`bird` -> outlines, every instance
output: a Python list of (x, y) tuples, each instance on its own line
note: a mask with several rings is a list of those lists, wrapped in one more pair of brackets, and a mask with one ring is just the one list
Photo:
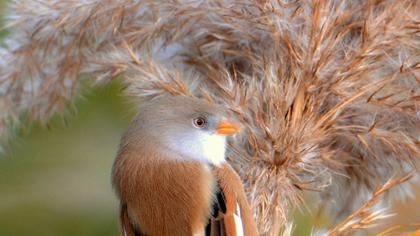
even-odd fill
[(257, 227), (240, 178), (226, 160), (227, 136), (234, 135), (240, 131), (240, 126), (224, 109), (217, 105), (198, 98), (183, 96), (170, 96), (156, 99), (143, 106), (128, 127), (127, 131), (122, 136), (119, 149), (113, 165), (112, 176), (113, 185), (120, 203), (120, 222), (123, 235), (128, 236), (179, 236), (242, 236), (251, 236), (258, 235)]

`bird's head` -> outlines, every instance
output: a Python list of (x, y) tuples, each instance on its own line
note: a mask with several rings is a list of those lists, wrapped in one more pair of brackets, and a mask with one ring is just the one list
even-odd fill
[(239, 132), (239, 125), (231, 120), (227, 118), (227, 112), (219, 107), (199, 99), (186, 97), (177, 96), (177, 97), (162, 98), (147, 105), (141, 110), (130, 126), (129, 131), (126, 137), (141, 140), (137, 145), (152, 145), (160, 150), (177, 157), (189, 160), (197, 160), (216, 165), (224, 162), (225, 156), (226, 136), (235, 134)]

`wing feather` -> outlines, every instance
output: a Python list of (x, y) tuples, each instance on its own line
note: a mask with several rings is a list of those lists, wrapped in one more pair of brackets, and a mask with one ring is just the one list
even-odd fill
[(206, 227), (205, 234), (207, 236), (243, 236), (243, 227), (238, 203), (234, 194), (226, 192), (224, 192), (219, 188), (217, 195), (213, 203), (212, 215)]
[(122, 204), (120, 210), (120, 218), (122, 230), (124, 236), (146, 236), (146, 234), (143, 234), (140, 229), (137, 228), (139, 227), (135, 227), (131, 222), (128, 213), (127, 206), (126, 204)]

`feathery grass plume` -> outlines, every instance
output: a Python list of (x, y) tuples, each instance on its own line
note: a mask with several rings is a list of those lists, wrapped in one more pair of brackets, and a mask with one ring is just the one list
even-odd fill
[[(378, 236), (386, 236), (399, 235), (410, 236), (414, 236), (420, 234), (420, 223), (416, 223), (412, 224), (406, 224), (394, 226), (384, 231), (383, 231), (376, 235)], [(398, 231), (405, 228), (413, 228), (415, 229), (410, 232), (403, 233)], [(416, 229), (417, 227), (417, 231)]]
[(380, 220), (392, 216), (383, 208), (381, 208), (376, 210), (374, 209), (380, 201), (381, 195), (392, 188), (410, 179), (413, 175), (409, 174), (402, 177), (396, 178), (392, 178), (389, 180), (382, 186), (376, 189), (373, 194), (372, 197), (357, 210), (351, 214), (344, 220), (338, 224), (326, 234), (329, 236), (344, 235), (349, 235), (357, 230), (364, 229), (374, 226)]
[(19, 116), (23, 113), (36, 120), (46, 120), (54, 113), (62, 110), (66, 102), (76, 96), (81, 75), (86, 75), (97, 83), (104, 83), (114, 78), (125, 78), (129, 94), (146, 102), (154, 97), (175, 94), (205, 98), (229, 108), (244, 125), (244, 132), (230, 143), (228, 159), (242, 178), (262, 234), (277, 235), (284, 224), (290, 221), (289, 214), (294, 207), (302, 205), (301, 190), (317, 191), (322, 200), (335, 203), (325, 207), (342, 218), (362, 205), (377, 187), (384, 183), (390, 175), (419, 171), (420, 95), (419, 56), (420, 2), (413, 0), (351, 0), (347, 1), (331, 0), (262, 1), (240, 0), (190, 1), (80, 0), (65, 1), (53, 0), (15, 0), (9, 5), (7, 27), (11, 32), (5, 41), (0, 61), (0, 137), (5, 138), (11, 125), (17, 124)]

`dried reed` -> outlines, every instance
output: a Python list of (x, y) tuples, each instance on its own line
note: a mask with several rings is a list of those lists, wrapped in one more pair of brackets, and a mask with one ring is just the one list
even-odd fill
[[(385, 182), (392, 175), (419, 171), (420, 97), (419, 61), (420, 3), (415, 0), (347, 0), (266, 0), (163, 1), (107, 0), (14, 0), (7, 11), (7, 27), (10, 32), (0, 52), (0, 137), (5, 140), (23, 113), (33, 120), (46, 121), (52, 114), (63, 111), (65, 105), (77, 95), (80, 79), (86, 75), (96, 83), (104, 83), (115, 78), (125, 78), (129, 94), (146, 102), (154, 97), (179, 94), (204, 98), (229, 108), (244, 125), (244, 132), (230, 143), (229, 160), (243, 179), (261, 234), (278, 235), (281, 226), (290, 221), (290, 213), (293, 208), (302, 204), (301, 191), (318, 191), (321, 200), (332, 199), (327, 207), (341, 219), (367, 201), (377, 186), (390, 186)], [(409, 191), (409, 184), (401, 184), (399, 188)]]
[(343, 235), (348, 235), (352, 232), (359, 229), (363, 229), (374, 226), (379, 220), (389, 217), (391, 215), (386, 214), (386, 210), (383, 208), (376, 210), (374, 208), (378, 203), (382, 194), (394, 187), (410, 179), (412, 176), (411, 174), (399, 178), (395, 178), (388, 181), (382, 186), (375, 190), (371, 198), (357, 210), (351, 214), (344, 220), (338, 224), (331, 230), (327, 234), (328, 236)]

